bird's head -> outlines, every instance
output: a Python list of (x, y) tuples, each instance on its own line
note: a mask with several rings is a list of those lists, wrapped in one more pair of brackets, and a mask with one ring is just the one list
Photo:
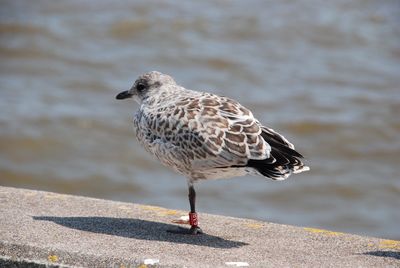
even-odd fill
[(161, 93), (165, 90), (168, 90), (168, 86), (177, 85), (173, 78), (169, 76), (156, 71), (152, 71), (144, 74), (138, 77), (138, 78), (130, 89), (126, 91), (119, 93), (115, 98), (119, 100), (129, 98), (134, 98), (138, 103), (142, 103), (144, 100)]

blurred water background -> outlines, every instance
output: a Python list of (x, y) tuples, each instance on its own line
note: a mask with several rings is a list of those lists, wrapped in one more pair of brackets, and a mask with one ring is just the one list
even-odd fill
[(0, 185), (46, 190), (156, 205), (172, 208), (188, 210), (186, 179), (171, 172), (147, 155), (135, 140), (131, 123), (136, 104), (130, 101), (117, 101), (113, 98), (119, 92), (129, 88), (138, 75), (151, 70), (157, 70), (170, 74), (185, 87), (226, 95), (238, 100), (251, 109), (259, 120), (284, 134), (307, 157), (311, 170), (282, 182), (275, 182), (255, 177), (247, 177), (201, 183), (197, 185), (199, 211), (304, 226), (309, 226), (395, 239), (400, 239), (400, 134), (400, 2), (396, 0), (273, 1), (86, 1), (1, 1), (0, 16)]

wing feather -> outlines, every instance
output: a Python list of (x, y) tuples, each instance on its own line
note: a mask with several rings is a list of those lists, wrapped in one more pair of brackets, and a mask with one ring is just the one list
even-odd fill
[(223, 167), (245, 165), (249, 159), (264, 159), (269, 157), (269, 153), (271, 149), (268, 143), (261, 137), (262, 127), (249, 110), (237, 102), (228, 98), (210, 94), (205, 94), (198, 100), (201, 105), (198, 113), (195, 117), (199, 124), (198, 128), (194, 130), (204, 141), (203, 146), (208, 153), (207, 158), (196, 158), (193, 162), (193, 167), (208, 168)]
[(156, 110), (143, 111), (144, 106), (135, 117), (134, 122), (137, 132), (137, 137), (144, 147), (155, 155), (167, 166), (171, 166), (177, 171), (187, 176), (195, 179), (202, 178), (216, 178), (226, 176), (244, 175), (248, 171), (247, 167), (254, 168), (259, 174), (276, 179), (285, 178), (292, 172), (301, 172), (308, 168), (300, 161), (301, 155), (295, 151), (293, 144), (272, 129), (261, 125), (259, 121), (255, 119), (251, 111), (232, 99), (207, 93), (194, 92), (187, 96), (181, 96), (176, 100)]

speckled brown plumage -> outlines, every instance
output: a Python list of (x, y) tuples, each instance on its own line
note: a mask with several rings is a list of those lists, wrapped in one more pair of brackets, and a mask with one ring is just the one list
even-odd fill
[(292, 144), (281, 135), (260, 123), (249, 110), (236, 101), (225, 97), (186, 89), (176, 84), (172, 77), (156, 72), (149, 72), (139, 77), (130, 90), (122, 92), (116, 96), (118, 100), (132, 97), (141, 105), (134, 117), (134, 124), (137, 138), (144, 148), (166, 166), (187, 177), (188, 181), (190, 206), (189, 221), (191, 228), (171, 232), (175, 233), (198, 234), (203, 233), (198, 224), (198, 218), (195, 208), (196, 195), (193, 182), (200, 180), (226, 178), (250, 174), (263, 176), (276, 180), (286, 179), (290, 174), (305, 171), (310, 169), (301, 162), (302, 155), (297, 152)]
[[(241, 176), (248, 174), (257, 174), (269, 177), (273, 179), (285, 179), (292, 173), (300, 172), (308, 169), (301, 161), (302, 156), (294, 150), (294, 146), (282, 136), (271, 129), (264, 126), (253, 116), (252, 112), (236, 101), (228, 98), (209, 93), (188, 90), (176, 84), (172, 77), (156, 72), (151, 72), (141, 76), (134, 84), (130, 92), (141, 105), (134, 118), (134, 123), (137, 139), (147, 151), (154, 155), (165, 165), (184, 175), (192, 182), (201, 179), (212, 179)], [(144, 84), (145, 88), (142, 92), (136, 88), (138, 84)], [(271, 170), (267, 172), (263, 171), (263, 167)]]

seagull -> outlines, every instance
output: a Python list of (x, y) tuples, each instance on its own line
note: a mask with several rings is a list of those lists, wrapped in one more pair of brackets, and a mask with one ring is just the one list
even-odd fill
[(156, 71), (152, 71), (139, 76), (130, 89), (122, 92), (115, 97), (119, 100), (133, 98), (140, 105), (134, 116), (133, 121), (137, 139), (147, 152), (156, 157), (162, 164), (187, 178), (189, 203), (190, 207), (189, 219), (190, 229), (180, 228), (171, 232), (197, 235), (203, 233), (198, 224), (198, 216), (195, 208), (196, 194), (193, 183), (205, 180), (235, 177), (249, 174), (265, 177), (274, 180), (283, 180), (287, 178), (293, 173), (299, 173), (310, 169), (302, 161), (303, 157), (287, 139), (272, 129), (260, 123), (253, 115), (251, 111), (233, 99), (206, 92), (190, 90), (178, 85), (172, 77)]

